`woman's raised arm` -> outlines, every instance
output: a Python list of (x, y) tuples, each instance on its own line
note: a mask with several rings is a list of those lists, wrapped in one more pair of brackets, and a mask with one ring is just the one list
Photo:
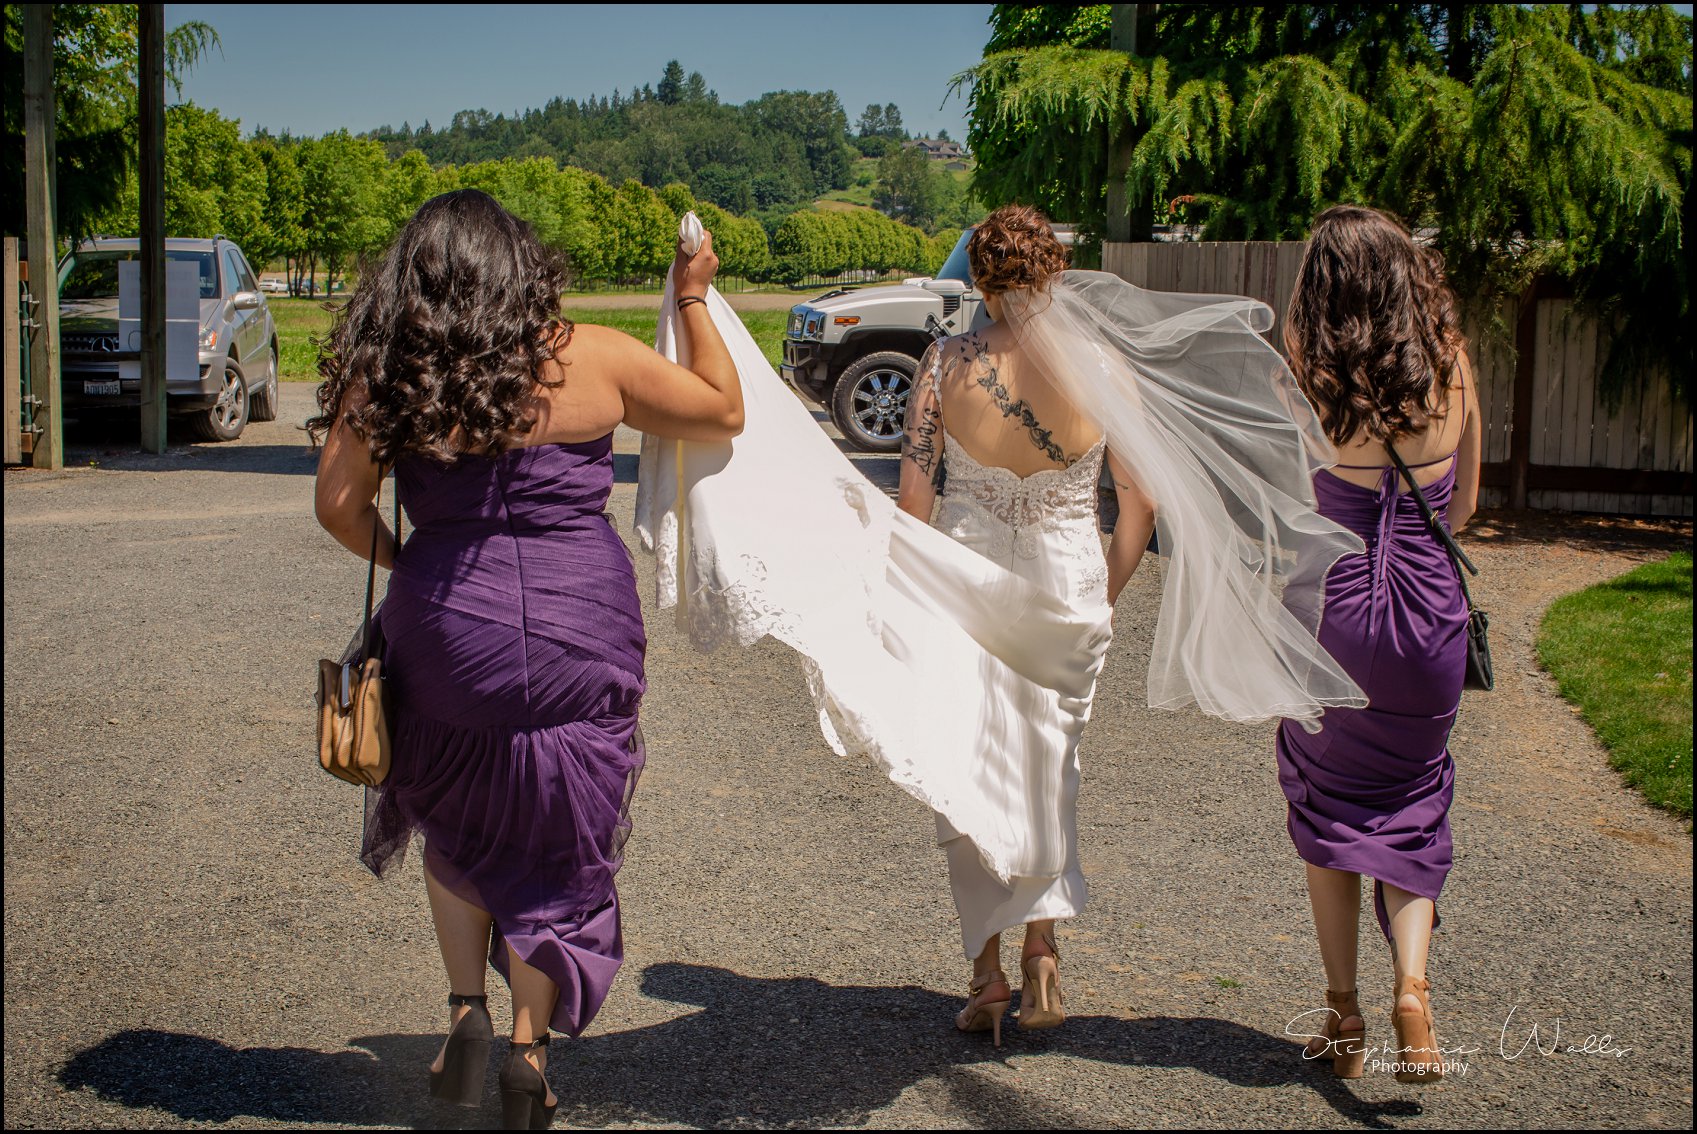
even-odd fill
[(692, 366), (686, 368), (668, 360), (628, 335), (604, 327), (589, 328), (591, 341), (584, 343), (608, 369), (624, 399), (624, 422), (635, 429), (684, 441), (724, 441), (740, 433), (745, 419), (741, 383), (730, 354), (704, 302), (682, 303), (687, 298), (704, 298), (718, 266), (709, 234), (693, 257), (684, 252), (680, 243), (673, 271), (680, 321), (689, 340)]

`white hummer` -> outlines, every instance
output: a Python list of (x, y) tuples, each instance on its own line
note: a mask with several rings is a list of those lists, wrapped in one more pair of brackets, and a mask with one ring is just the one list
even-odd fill
[[(909, 390), (921, 356), (933, 340), (977, 329), (990, 321), (970, 275), (966, 247), (973, 229), (965, 230), (935, 277), (912, 278), (895, 285), (833, 291), (792, 308), (783, 345), (782, 378), (797, 392), (828, 410), (833, 422), (853, 446), (866, 452), (893, 452), (899, 448)], [(1073, 227), (1056, 225), (1055, 232), (1062, 245), (1073, 244)]]
[(855, 448), (869, 452), (892, 452), (899, 448), (908, 394), (921, 356), (934, 339), (964, 332), (988, 323), (980, 294), (972, 288), (966, 252), (970, 229), (964, 232), (935, 277), (909, 279), (900, 284), (831, 292), (792, 308), (783, 345), (782, 377), (794, 390), (828, 410), (835, 425)]

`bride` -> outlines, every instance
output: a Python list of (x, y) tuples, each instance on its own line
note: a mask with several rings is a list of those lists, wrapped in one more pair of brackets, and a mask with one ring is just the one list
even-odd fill
[[(1010, 205), (986, 217), (969, 244), (973, 277), (996, 321), (990, 329), (945, 340), (927, 352), (910, 399), (898, 502), (873, 487), (822, 434), (717, 292), (706, 299), (744, 385), (745, 430), (732, 442), (684, 443), (645, 438), (637, 488), (637, 532), (656, 557), (657, 597), (702, 650), (773, 636), (798, 652), (825, 739), (837, 753), (862, 753), (935, 814), (973, 975), (957, 1027), (998, 1034), (1012, 995), (998, 958), (1000, 932), (1025, 924), (1020, 1026), (1043, 1029), (1063, 1022), (1053, 924), (1082, 910), (1086, 892), (1077, 857), (1078, 744), (1111, 633), (1112, 602), (1136, 569), (1153, 526), (1165, 559), (1161, 604), (1147, 670), (1150, 707), (1199, 710), (1234, 722), (1289, 718), (1312, 730), (1328, 705), (1363, 706), (1364, 695), (1315, 640), (1326, 569), (1361, 541), (1315, 512), (1312, 473), (1337, 457), (1283, 362), (1261, 336), (1273, 321), (1266, 305), (1245, 298), (1151, 293), (1101, 273), (1065, 271), (1065, 252), (1037, 211)], [(1104, 460), (1112, 472), (1122, 514), (1106, 555), (1095, 525), (1096, 487)], [(686, 366), (690, 349), (667, 288), (655, 347)], [(685, 255), (702, 239), (693, 213), (680, 226)]]
[[(1008, 206), (994, 211), (978, 226), (967, 245), (972, 278), (995, 324), (933, 345), (922, 360), (908, 406), (898, 506), (1006, 569), (1071, 602), (1106, 627), (1118, 594), (1137, 568), (1156, 521), (1154, 504), (1108, 447), (1101, 427), (1073, 405), (1023, 349), (1003, 307), (1009, 292), (1045, 292), (1068, 260), (1045, 217), (1030, 207)], [(971, 841), (938, 813), (938, 838), (945, 851), (966, 954), (974, 963), (968, 1002), (955, 1021), (962, 1031), (992, 1030), (995, 1044), (1012, 994), (1000, 961), (1000, 933), (1024, 923), (1019, 1028), (1049, 1028), (1063, 1022), (1054, 922), (1081, 912), (1087, 889), (1078, 861), (1075, 805), (1079, 782), (1078, 745), (1104, 649), (1084, 647), (1073, 658), (1077, 686), (1054, 698), (1025, 697), (996, 732), (984, 735), (984, 761), (1002, 766), (1001, 778), (1032, 816), (1031, 872), (1001, 880), (982, 863)], [(1121, 512), (1105, 560), (1097, 528), (1097, 486), (1104, 459), (1111, 470)], [(1105, 649), (1106, 633), (1091, 640)]]

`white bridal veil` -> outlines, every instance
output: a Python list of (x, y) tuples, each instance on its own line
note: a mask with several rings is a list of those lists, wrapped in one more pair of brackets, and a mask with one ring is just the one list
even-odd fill
[[(1019, 788), (982, 748), (987, 725), (1011, 711), (986, 691), (1019, 683), (1035, 698), (1087, 697), (1108, 635), (1104, 611), (1037, 588), (905, 513), (857, 471), (781, 381), (723, 297), (710, 290), (707, 306), (741, 376), (746, 428), (730, 443), (689, 443), (643, 438), (635, 518), (641, 541), (656, 557), (658, 598), (702, 650), (773, 636), (800, 654), (824, 735), (835, 751), (861, 751), (973, 841), (987, 867), (1001, 877), (1059, 874), (1057, 840), (1031, 836), (1049, 821), (1007, 805)], [(1275, 352), (1254, 332), (1271, 322), (1264, 306), (1239, 298), (1166, 296), (1070, 274), (1054, 303), (1009, 315), (1035, 355), (1058, 360), (1051, 379), (1094, 416), (1159, 506), (1162, 548), (1172, 550), (1150, 673), (1150, 704), (1171, 709), (1191, 702), (1226, 719), (1315, 718), (1329, 704), (1363, 704), (1366, 700), (1313, 638), (1320, 582), (1331, 561), (1360, 542), (1314, 513), (1310, 471), (1331, 458), (1329, 448)], [(679, 334), (670, 278), (661, 305), (655, 349), (687, 366), (690, 346)], [(1311, 588), (1294, 617), (1280, 602), (1281, 585)], [(679, 229), (686, 248), (700, 247), (701, 223), (689, 213)]]
[(1280, 355), (1262, 337), (1274, 320), (1268, 305), (1245, 297), (1153, 292), (1100, 272), (1062, 272), (1047, 291), (1025, 290), (1006, 293), (1002, 310), (1026, 358), (1108, 436), (1109, 446), (1157, 505), (1158, 546), (1171, 557), (1147, 676), (1150, 707), (1176, 709), (1193, 703), (1208, 714), (1239, 722), (1282, 716), (1311, 720), (1327, 705), (1366, 705), (1363, 693), (1316, 641), (1326, 572), (1340, 556), (1364, 549), (1358, 536), (1315, 512), (1313, 473), (1336, 462), (1336, 452)]

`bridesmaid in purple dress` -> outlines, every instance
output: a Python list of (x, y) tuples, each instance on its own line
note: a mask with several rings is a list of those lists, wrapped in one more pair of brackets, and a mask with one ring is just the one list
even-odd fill
[[(559, 313), (564, 269), (526, 226), (483, 192), (462, 189), (423, 204), (339, 315), (320, 362), (319, 414), (307, 426), (324, 440), (316, 488), (317, 519), (338, 541), (364, 560), (377, 530), (377, 564), (393, 571), (381, 618), (393, 709), (392, 767), (368, 817), (363, 859), (379, 875), (399, 859), (414, 829), (423, 833), (427, 890), (450, 989), (450, 1034), (430, 1071), (433, 1095), (463, 1105), (479, 1105), (492, 1030), (484, 993), (488, 962), (509, 982), (513, 1001), (512, 1047), (500, 1079), (507, 1126), (545, 1127), (556, 1103), (544, 1077), (549, 1028), (577, 1036), (600, 1007), (623, 956), (615, 877), (627, 831), (629, 803), (643, 759), (636, 712), (644, 687), (644, 634), (631, 560), (604, 510), (613, 481), (612, 433), (619, 423), (666, 437), (712, 441), (734, 437), (744, 421), (741, 388), (731, 357), (701, 302), (718, 264), (710, 242), (675, 265), (680, 316), (693, 352), (693, 369), (678, 366), (620, 331), (568, 322)], [(415, 530), (399, 550), (373, 501), (389, 467)]]
[(1425, 971), (1438, 894), (1453, 860), (1448, 822), (1455, 768), (1446, 744), (1458, 709), (1464, 673), (1467, 611), (1455, 567), (1400, 479), (1386, 446), (1394, 445), (1433, 509), (1454, 531), (1466, 522), (1476, 507), (1481, 439), (1478, 408), (1450, 291), (1436, 255), (1417, 246), (1401, 223), (1372, 209), (1338, 205), (1317, 217), (1289, 309), (1285, 334), (1292, 370), (1340, 452), (1340, 464), (1315, 476), (1319, 511), (1361, 536), (1366, 553), (1338, 560), (1327, 576), (1320, 642), (1369, 696), (1367, 708), (1330, 708), (1315, 735), (1286, 720), (1277, 734), (1278, 779), (1288, 800), (1288, 831), (1307, 868), (1308, 887), (1328, 986), (1324, 1036), (1309, 1028), (1308, 1058), (1330, 1057), (1337, 1075), (1357, 1078), (1363, 1071), (1365, 1044), (1356, 977), (1361, 874), (1374, 879), (1374, 911), (1393, 958), (1395, 1049), (1384, 1045), (1400, 1082), (1423, 1082), (1442, 1077)]

